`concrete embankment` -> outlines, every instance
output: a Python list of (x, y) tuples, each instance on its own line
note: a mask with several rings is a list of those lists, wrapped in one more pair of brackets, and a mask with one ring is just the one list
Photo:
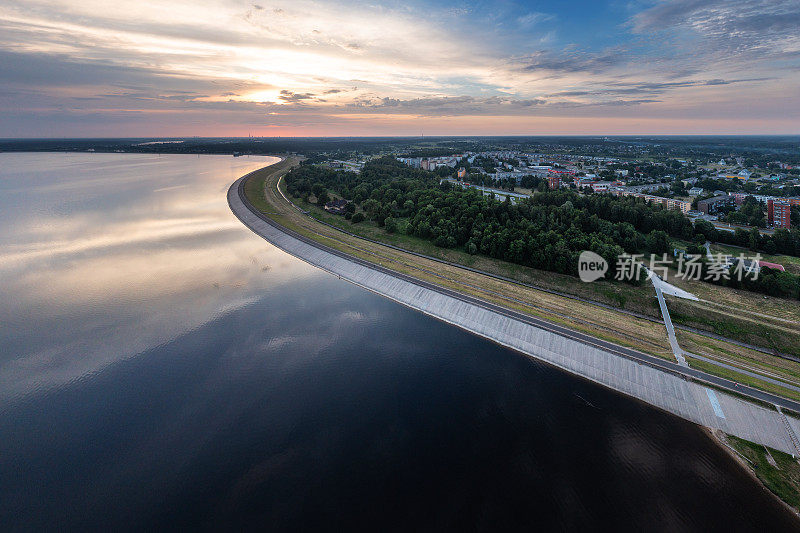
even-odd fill
[[(308, 263), (385, 297), (572, 373), (675, 414), (693, 422), (792, 454), (799, 454), (786, 428), (787, 422), (777, 410), (767, 408), (688, 380), (682, 375), (672, 372), (668, 364), (655, 361), (646, 364), (622, 355), (627, 350), (556, 325), (532, 318), (371, 264), (311, 241), (254, 212), (245, 202), (240, 178), (228, 190), (228, 201), (232, 211), (247, 227), (280, 249)], [(788, 424), (800, 434), (800, 421), (788, 416)]]

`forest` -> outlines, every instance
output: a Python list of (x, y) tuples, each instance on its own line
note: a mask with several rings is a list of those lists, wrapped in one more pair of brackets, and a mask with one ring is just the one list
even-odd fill
[[(570, 189), (542, 192), (521, 200), (517, 204), (488, 197), (473, 189), (464, 189), (442, 180), (440, 174), (410, 167), (387, 155), (367, 163), (360, 174), (334, 171), (321, 166), (305, 164), (295, 169), (286, 176), (287, 193), (323, 205), (333, 196), (350, 200), (345, 215), (354, 225), (366, 219), (391, 232), (401, 232), (428, 240), (440, 247), (461, 249), (471, 254), (479, 254), (539, 269), (577, 276), (578, 255), (584, 250), (591, 250), (606, 259), (610, 266), (607, 278), (614, 277), (619, 254), (672, 254), (672, 238), (693, 243), (686, 252), (702, 255), (702, 243), (707, 240), (738, 245), (768, 253), (800, 254), (800, 230), (778, 230), (773, 237), (760, 235), (757, 231), (729, 233), (719, 231), (709, 223), (701, 221), (695, 225), (679, 211), (667, 210), (636, 198), (597, 194), (580, 194)], [(757, 281), (741, 284), (742, 288), (795, 299), (800, 296), (800, 276), (763, 269)], [(741, 285), (723, 278), (717, 282)]]

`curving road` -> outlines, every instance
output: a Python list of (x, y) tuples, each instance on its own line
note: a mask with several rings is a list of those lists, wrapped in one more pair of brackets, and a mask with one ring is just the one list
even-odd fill
[[(296, 239), (326, 252), (363, 266), (424, 288), (494, 312), (558, 335), (601, 349), (605, 351), (687, 379), (706, 383), (733, 393), (778, 406), (800, 413), (800, 403), (694, 369), (606, 341), (555, 323), (523, 313), (404, 274), (365, 260), (320, 243), (279, 224), (253, 207), (244, 195), (245, 175), (231, 186), (237, 188), (237, 194), (242, 203), (257, 217), (282, 232)], [(248, 225), (251, 230), (256, 230)]]

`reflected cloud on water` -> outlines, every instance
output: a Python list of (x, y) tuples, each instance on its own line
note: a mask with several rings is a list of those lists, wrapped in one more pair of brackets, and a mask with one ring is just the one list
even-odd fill
[(225, 191), (237, 177), (278, 160), (269, 157), (233, 158), (229, 156), (165, 156), (130, 154), (46, 154), (0, 154), (0, 276), (5, 281), (0, 288), (0, 311), (4, 349), (0, 358), (0, 399), (7, 400), (46, 390), (96, 372), (109, 364), (163, 344), (226, 313), (252, 304), (276, 286), (320, 274), (244, 230), (227, 206)]
[(129, 528), (146, 530), (223, 529), (325, 530), (332, 524), (343, 530), (597, 529), (672, 530), (783, 530), (790, 521), (767, 495), (694, 425), (534, 361), (321, 272), (283, 253), (245, 229), (228, 210), (225, 192), (237, 177), (270, 161), (262, 158), (81, 154), (0, 154), (0, 420), (1, 524), (24, 530)]

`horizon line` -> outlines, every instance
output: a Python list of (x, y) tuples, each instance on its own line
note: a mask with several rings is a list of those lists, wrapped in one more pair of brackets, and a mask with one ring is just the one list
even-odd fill
[(226, 139), (240, 139), (244, 140), (263, 139), (274, 140), (287, 139), (426, 139), (497, 138), (544, 138), (561, 137), (584, 138), (619, 138), (642, 137), (659, 138), (684, 137), (800, 137), (799, 133), (772, 133), (768, 134), (756, 133), (688, 133), (654, 134), (645, 133), (629, 134), (506, 134), (458, 135), (429, 135), (425, 136), (411, 135), (332, 135), (310, 136), (199, 136), (195, 135), (181, 136), (138, 136), (132, 137), (100, 136), (28, 137), (0, 137), (0, 141), (58, 141), (81, 140), (130, 140), (153, 139), (192, 139), (203, 140)]

